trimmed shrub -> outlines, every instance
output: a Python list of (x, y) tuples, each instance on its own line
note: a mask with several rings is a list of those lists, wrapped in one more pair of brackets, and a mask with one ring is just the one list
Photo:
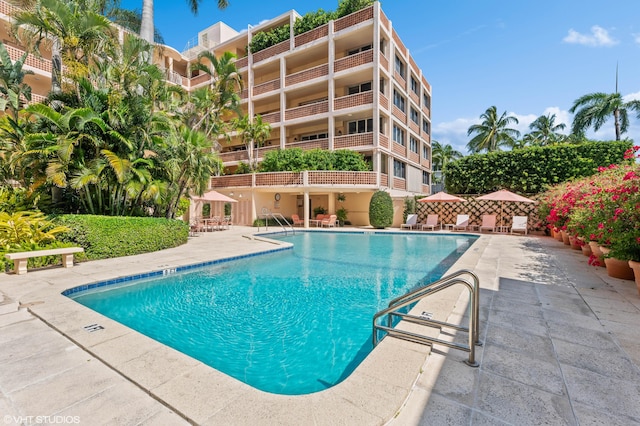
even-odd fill
[(503, 188), (522, 193), (538, 193), (545, 190), (548, 186), (574, 179), (594, 175), (598, 168), (623, 162), (625, 153), (633, 144), (629, 141), (612, 142), (588, 142), (575, 145), (567, 144), (539, 147), (531, 147), (510, 151), (471, 155), (447, 164), (444, 170), (447, 192), (459, 194), (471, 194), (486, 193)]
[(265, 155), (260, 167), (260, 172), (296, 171), (295, 172), (307, 170), (328, 170), (351, 171), (370, 171), (369, 165), (365, 160), (363, 155), (355, 151), (345, 150), (328, 151), (319, 149), (314, 149), (305, 151), (300, 148), (288, 148), (290, 149), (268, 151)]
[(382, 229), (392, 225), (393, 221), (393, 202), (390, 195), (384, 191), (377, 191), (372, 196), (369, 207), (369, 219), (371, 226), (378, 229)]
[(88, 260), (119, 257), (151, 252), (178, 246), (186, 243), (188, 239), (189, 225), (181, 220), (143, 217), (131, 217), (84, 215), (64, 215), (56, 218), (57, 222), (71, 229), (71, 231), (60, 235), (58, 239), (65, 242), (71, 242), (84, 248)]

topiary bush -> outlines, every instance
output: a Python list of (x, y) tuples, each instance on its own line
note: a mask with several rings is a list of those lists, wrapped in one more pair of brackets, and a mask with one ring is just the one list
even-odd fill
[(392, 225), (393, 221), (393, 203), (390, 195), (384, 191), (376, 191), (373, 195), (370, 201), (369, 210), (369, 221), (372, 226), (377, 229), (384, 229), (384, 228)]
[(180, 220), (144, 217), (132, 217), (85, 215), (64, 215), (56, 217), (56, 222), (68, 227), (70, 231), (60, 235), (58, 239), (64, 242), (71, 242), (84, 248), (87, 259), (92, 260), (119, 257), (157, 251), (178, 246), (186, 243), (188, 239), (189, 227), (187, 223)]

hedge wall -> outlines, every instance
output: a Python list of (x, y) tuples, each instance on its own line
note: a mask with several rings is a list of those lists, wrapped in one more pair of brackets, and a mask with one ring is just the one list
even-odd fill
[(624, 153), (633, 146), (631, 141), (610, 142), (589, 142), (577, 145), (569, 144), (541, 147), (528, 147), (520, 150), (471, 155), (447, 164), (444, 171), (447, 192), (458, 194), (481, 194), (504, 188), (517, 192), (530, 194), (540, 192), (550, 185), (580, 177), (589, 176), (595, 173), (598, 167), (624, 162)]
[(187, 242), (189, 230), (188, 223), (179, 220), (143, 217), (122, 217), (87, 215), (64, 215), (56, 217), (56, 221), (72, 229), (71, 231), (59, 236), (58, 241), (72, 242), (84, 248), (87, 259), (91, 260), (126, 256), (156, 251), (181, 245)]

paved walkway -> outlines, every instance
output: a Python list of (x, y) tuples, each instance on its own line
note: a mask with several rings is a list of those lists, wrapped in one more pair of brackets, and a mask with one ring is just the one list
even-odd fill
[[(46, 423), (115, 424), (358, 424), (428, 425), (541, 424), (640, 424), (640, 298), (633, 282), (608, 278), (604, 269), (586, 266), (586, 257), (550, 238), (484, 235), (451, 269), (470, 268), (481, 277), (481, 339), (485, 342), (476, 355), (481, 367), (472, 369), (461, 362), (466, 354), (437, 347), (430, 353), (423, 346), (386, 338), (348, 380), (329, 390), (308, 396), (284, 397), (258, 393), (197, 362), (102, 317), (77, 309), (76, 303), (59, 296), (59, 289), (133, 272), (162, 269), (216, 258), (257, 252), (276, 248), (272, 243), (242, 237), (254, 230), (238, 228), (191, 239), (186, 246), (157, 253), (81, 264), (73, 268), (34, 271), (22, 276), (0, 275), (0, 409), (4, 424), (36, 424), (35, 416), (51, 416)], [(445, 294), (424, 308), (453, 323), (465, 321), (466, 304), (463, 292)], [(98, 320), (106, 329), (89, 335), (80, 325)], [(441, 333), (440, 338), (459, 340), (464, 336)]]

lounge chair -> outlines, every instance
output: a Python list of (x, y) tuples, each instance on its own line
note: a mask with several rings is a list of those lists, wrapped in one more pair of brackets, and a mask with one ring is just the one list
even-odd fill
[(438, 226), (442, 229), (442, 225), (438, 223), (438, 218), (439, 218), (438, 214), (428, 214), (427, 218), (426, 223), (422, 224), (421, 227), (422, 230), (428, 229), (435, 230), (435, 227)]
[(406, 228), (413, 229), (415, 226), (417, 229), (417, 223), (418, 215), (416, 214), (408, 214), (407, 218), (405, 223), (401, 224), (401, 230), (402, 228)]
[(322, 219), (321, 224), (322, 227), (336, 227), (337, 215), (329, 215), (329, 216)]
[(304, 220), (300, 219), (299, 216), (300, 215), (294, 214), (292, 216), (293, 226), (304, 226)]
[(451, 230), (466, 230), (469, 226), (469, 215), (457, 215), (456, 224), (452, 226)]
[(482, 218), (482, 224), (479, 228), (480, 231), (486, 230), (490, 230), (493, 232), (497, 231), (496, 230), (496, 215), (495, 214), (491, 215), (483, 215)]
[(511, 230), (512, 235), (514, 231), (518, 232), (522, 232), (526, 235), (528, 231), (528, 223), (527, 225), (528, 220), (528, 216), (513, 216), (513, 220)]

